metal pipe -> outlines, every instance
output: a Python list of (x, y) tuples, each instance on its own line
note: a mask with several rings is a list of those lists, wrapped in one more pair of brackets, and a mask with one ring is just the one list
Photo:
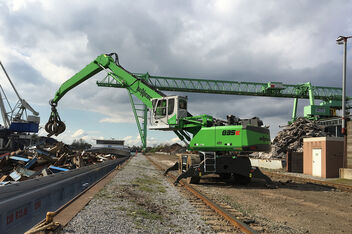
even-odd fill
[(295, 122), (296, 121), (297, 111), (298, 98), (294, 98), (294, 102), (292, 116), (292, 120), (290, 121)]
[(345, 105), (346, 87), (346, 72), (347, 54), (347, 38), (344, 38), (344, 47), (343, 64), (343, 73), (342, 90), (342, 134), (345, 135), (346, 133), (345, 115)]
[(346, 76), (347, 58), (347, 39), (352, 37), (352, 36), (347, 36), (349, 37), (343, 36), (339, 36), (336, 40), (337, 44), (343, 44), (344, 46), (343, 65), (343, 72), (342, 91), (342, 126), (341, 133), (344, 135), (346, 135), (346, 128), (345, 117), (346, 113), (345, 109), (346, 89)]
[(344, 138), (344, 142), (343, 159), (343, 169), (345, 166), (345, 161), (347, 158), (347, 139), (346, 122), (345, 118), (346, 114), (345, 107), (346, 101), (345, 103), (346, 91), (346, 76), (347, 58), (347, 38), (344, 38), (344, 55), (343, 70), (343, 74), (342, 95), (342, 134)]
[(345, 162), (347, 162), (347, 140), (346, 121), (346, 112), (345, 108), (346, 90), (346, 82), (347, 54), (347, 39), (352, 37), (352, 36), (347, 36), (349, 37), (343, 36), (339, 36), (336, 40), (337, 44), (344, 44), (343, 66), (343, 73), (342, 92), (342, 125), (341, 132), (344, 138), (344, 142), (343, 159), (343, 169), (345, 166)]

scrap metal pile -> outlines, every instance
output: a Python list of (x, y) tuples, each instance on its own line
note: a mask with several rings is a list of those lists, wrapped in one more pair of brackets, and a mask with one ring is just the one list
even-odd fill
[(118, 158), (119, 154), (110, 153), (90, 152), (78, 150), (73, 150), (67, 145), (61, 142), (59, 142), (53, 145), (35, 146), (0, 155), (0, 185), (4, 185), (37, 177), (69, 170), (101, 162), (107, 160), (112, 160)]
[(166, 145), (159, 151), (163, 152), (167, 152), (171, 154), (181, 153), (185, 153), (186, 151), (186, 147), (179, 145), (181, 144), (175, 143), (171, 145)]
[(262, 158), (285, 158), (288, 151), (303, 152), (303, 139), (310, 137), (321, 137), (330, 136), (329, 133), (324, 132), (324, 128), (320, 126), (313, 121), (300, 117), (293, 123), (286, 127), (281, 131), (277, 135), (272, 142), (272, 147), (270, 153), (255, 153), (251, 155)]

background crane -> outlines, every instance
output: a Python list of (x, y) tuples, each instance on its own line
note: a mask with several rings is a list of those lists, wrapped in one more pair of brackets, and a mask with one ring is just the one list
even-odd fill
[[(11, 80), (4, 66), (0, 60), (0, 65), (6, 77), (10, 83), (18, 99), (15, 105), (12, 107), (9, 101), (2, 86), (0, 84), (0, 110), (3, 121), (3, 127), (0, 128), (0, 150), (7, 149), (5, 150), (23, 148), (24, 144), (25, 145), (31, 144), (32, 136), (28, 133), (37, 133), (39, 129), (40, 118), (38, 112), (34, 110), (26, 100), (21, 98), (14, 84)], [(31, 112), (31, 115), (28, 115), (27, 111)]]
[[(3, 71), (17, 96), (18, 100), (13, 108), (11, 106), (3, 89), (0, 84), (1, 91), (0, 96), (0, 102), (1, 114), (3, 119), (4, 127), (9, 129), (15, 132), (36, 132), (37, 134), (40, 120), (39, 113), (33, 109), (30, 105), (26, 100), (21, 98), (15, 86), (11, 80), (6, 70), (1, 61), (0, 60), (0, 65)], [(5, 107), (4, 100), (5, 99), (8, 106), (10, 110), (8, 112)], [(27, 115), (27, 110), (31, 112), (34, 115)]]
[[(269, 82), (265, 83), (255, 82), (247, 82), (224, 80), (216, 80), (157, 76), (150, 75), (149, 73), (133, 73), (138, 77), (146, 82), (156, 89), (164, 91), (171, 91), (201, 93), (233, 95), (258, 96), (267, 97), (290, 98), (294, 99), (291, 122), (295, 121), (297, 117), (297, 105), (299, 99), (309, 99), (310, 105), (304, 107), (304, 117), (313, 120), (317, 120), (326, 127), (332, 127), (336, 134), (338, 128), (341, 124), (341, 118), (336, 116), (336, 111), (342, 108), (341, 102), (342, 98), (342, 89), (335, 87), (313, 86), (310, 82), (302, 84), (285, 84), (281, 82)], [(143, 147), (146, 148), (147, 130), (147, 114), (148, 108), (143, 104), (134, 99), (133, 95), (129, 94), (131, 103), (139, 132)], [(97, 82), (98, 87), (103, 87), (126, 88), (108, 75), (102, 80)], [(316, 105), (316, 100), (323, 100), (320, 104)], [(348, 97), (347, 100), (352, 99)]]

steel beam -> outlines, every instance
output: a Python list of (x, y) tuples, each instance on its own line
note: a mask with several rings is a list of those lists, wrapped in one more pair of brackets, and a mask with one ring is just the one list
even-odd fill
[[(342, 96), (342, 89), (335, 87), (311, 86), (311, 89), (307, 88), (307, 84), (300, 84), (296, 85), (286, 84), (282, 84), (283, 88), (277, 92), (271, 92), (270, 90), (266, 90), (267, 83), (230, 81), (222, 80), (196, 79), (190, 78), (180, 78), (160, 76), (152, 76), (147, 73), (145, 74), (135, 73), (136, 76), (147, 81), (152, 86), (157, 89), (165, 91), (193, 92), (198, 93), (205, 93), (220, 94), (235, 95), (258, 96), (292, 98), (310, 99), (309, 91), (313, 95), (315, 99), (327, 101), (332, 100), (341, 100)], [(125, 87), (110, 77), (105, 77), (102, 81), (98, 81), (97, 85), (101, 87), (108, 87), (123, 88)]]

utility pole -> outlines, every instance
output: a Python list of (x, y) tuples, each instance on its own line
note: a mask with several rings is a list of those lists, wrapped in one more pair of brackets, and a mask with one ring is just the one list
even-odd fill
[(346, 78), (347, 54), (347, 39), (352, 37), (352, 36), (347, 36), (349, 37), (343, 36), (339, 36), (336, 40), (337, 44), (341, 45), (343, 44), (344, 45), (343, 64), (343, 71), (342, 90), (342, 126), (341, 133), (343, 134), (344, 138), (344, 155), (343, 166), (345, 166), (345, 161), (347, 158), (347, 138), (346, 133), (347, 135), (346, 126), (346, 109), (345, 111), (346, 105), (346, 100), (345, 102), (346, 96)]

